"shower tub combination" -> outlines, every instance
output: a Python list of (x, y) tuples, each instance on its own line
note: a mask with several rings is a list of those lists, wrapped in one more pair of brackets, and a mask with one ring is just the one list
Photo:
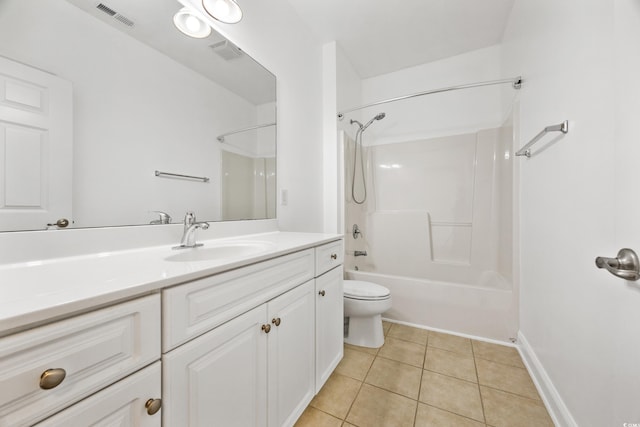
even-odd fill
[(514, 326), (517, 316), (515, 311), (514, 294), (506, 280), (497, 272), (484, 272), (476, 283), (465, 284), (463, 279), (450, 278), (449, 282), (398, 276), (351, 269), (344, 272), (347, 279), (367, 281), (382, 285), (390, 290), (393, 297), (393, 307), (384, 314), (382, 318), (418, 325), (424, 325), (430, 328), (505, 341), (517, 335)]
[[(513, 170), (511, 150), (513, 143), (513, 128), (508, 122), (501, 127), (432, 138), (420, 138), (384, 144), (362, 144), (362, 131), (353, 140), (343, 133), (345, 176), (345, 223), (346, 239), (345, 278), (372, 282), (389, 288), (393, 299), (393, 307), (382, 316), (389, 319), (451, 332), (505, 341), (515, 337), (518, 329), (517, 289), (514, 285), (512, 252)], [(360, 234), (352, 233), (354, 224), (358, 225)]]

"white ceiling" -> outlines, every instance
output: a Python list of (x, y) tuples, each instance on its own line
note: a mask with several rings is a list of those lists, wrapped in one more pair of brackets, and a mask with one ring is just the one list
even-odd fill
[(500, 43), (514, 0), (288, 0), (308, 27), (324, 42), (336, 40), (361, 78), (368, 78)]

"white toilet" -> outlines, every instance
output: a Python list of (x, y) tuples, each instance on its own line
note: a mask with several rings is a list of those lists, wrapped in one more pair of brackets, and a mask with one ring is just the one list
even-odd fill
[(391, 308), (392, 301), (389, 289), (385, 287), (370, 282), (354, 280), (344, 280), (344, 306), (345, 326), (345, 343), (365, 347), (377, 348), (382, 346), (384, 342), (381, 314)]

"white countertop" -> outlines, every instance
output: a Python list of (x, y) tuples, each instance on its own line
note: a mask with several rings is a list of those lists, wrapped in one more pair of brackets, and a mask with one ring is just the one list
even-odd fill
[[(279, 232), (272, 232), (221, 239), (205, 240), (202, 248), (174, 250), (169, 245), (36, 261), (0, 265), (0, 336), (73, 314), (108, 304), (159, 290), (163, 288), (308, 248), (340, 239), (341, 235), (331, 234)], [(266, 249), (253, 254), (199, 261), (168, 261), (167, 258), (181, 253), (220, 246), (237, 244), (244, 242), (258, 242), (264, 244)]]

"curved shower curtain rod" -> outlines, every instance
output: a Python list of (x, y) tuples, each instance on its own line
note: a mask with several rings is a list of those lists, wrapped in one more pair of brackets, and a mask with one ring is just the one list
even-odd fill
[(500, 84), (511, 83), (514, 89), (520, 89), (522, 84), (522, 76), (518, 76), (513, 78), (489, 81), (480, 82), (447, 87), (425, 91), (417, 93), (388, 99), (361, 106), (342, 111), (337, 114), (338, 119), (341, 120), (344, 118), (344, 114), (354, 111), (374, 106), (411, 98), (426, 95), (469, 88)]

